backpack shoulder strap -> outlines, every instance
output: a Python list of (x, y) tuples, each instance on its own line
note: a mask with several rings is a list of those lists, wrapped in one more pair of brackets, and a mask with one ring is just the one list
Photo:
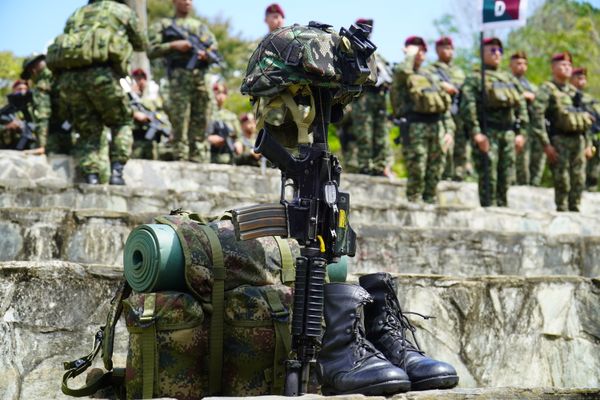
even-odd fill
[(283, 284), (288, 285), (292, 284), (295, 280), (295, 275), (294, 262), (290, 246), (288, 240), (284, 239), (279, 236), (273, 236), (278, 246), (281, 258), (281, 280)]
[(265, 297), (271, 311), (275, 332), (275, 348), (273, 360), (273, 376), (270, 380), (273, 382), (272, 387), (272, 393), (278, 395), (283, 394), (284, 383), (285, 365), (280, 360), (286, 360), (291, 350), (291, 336), (289, 324), (289, 320), (290, 312), (283, 304), (277, 291), (271, 287), (265, 289)]

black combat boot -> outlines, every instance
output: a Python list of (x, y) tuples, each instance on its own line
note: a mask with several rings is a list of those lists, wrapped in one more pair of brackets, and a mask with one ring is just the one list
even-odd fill
[(410, 387), (410, 382), (405, 372), (401, 369), (393, 365), (365, 338), (363, 308), (364, 304), (372, 301), (368, 293), (360, 286), (341, 283), (331, 283), (324, 286), (324, 315), (326, 326), (321, 349), (318, 356), (319, 367), (318, 372), (324, 395), (348, 394), (385, 395), (408, 391)]
[[(429, 358), (419, 347), (414, 334), (416, 329), (402, 312), (396, 293), (392, 277), (387, 273), (376, 273), (360, 277), (360, 285), (368, 291), (375, 301), (365, 307), (365, 324), (367, 337), (384, 356), (395, 365), (404, 369), (410, 378), (412, 390), (448, 389), (457, 385), (459, 379), (455, 369), (449, 364)], [(406, 337), (407, 331), (410, 331), (414, 344)]]
[(96, 185), (99, 184), (99, 175), (97, 174), (87, 174), (85, 177), (85, 182), (88, 184)]
[(111, 165), (111, 174), (109, 182), (112, 185), (125, 185), (125, 182), (123, 176), (123, 172), (124, 164), (123, 164), (119, 162), (113, 162)]

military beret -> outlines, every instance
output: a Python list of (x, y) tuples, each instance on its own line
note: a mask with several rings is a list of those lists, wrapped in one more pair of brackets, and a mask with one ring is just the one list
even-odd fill
[(373, 19), (364, 18), (360, 18), (356, 20), (356, 24), (359, 24), (368, 25), (372, 27), (373, 25)]
[(277, 3), (273, 3), (267, 7), (265, 11), (265, 15), (267, 15), (271, 13), (276, 13), (280, 14), (284, 19), (285, 17), (285, 15), (283, 10), (281, 6)]
[(405, 41), (405, 46), (414, 45), (419, 46), (423, 46), (426, 52), (427, 50), (427, 46), (425, 41), (421, 37), (417, 36), (409, 36)]
[(500, 47), (501, 48), (503, 48), (503, 45), (500, 39), (495, 37), (490, 37), (492, 38), (484, 38), (483, 41), (483, 45), (485, 46), (492, 45), (496, 45)]
[(583, 75), (587, 76), (587, 69), (584, 67), (577, 67), (572, 69), (572, 75)]
[(29, 86), (28, 85), (27, 81), (23, 80), (17, 80), (13, 83), (12, 88), (13, 89), (21, 85)]
[(138, 69), (133, 70), (131, 74), (134, 77), (142, 77), (145, 79), (147, 79), (147, 75), (145, 71), (141, 68), (136, 68)]
[(216, 82), (213, 86), (213, 91), (216, 92), (222, 91), (223, 93), (227, 94), (228, 92), (228, 90), (225, 84), (221, 82)]
[(41, 60), (43, 60), (46, 58), (45, 54), (39, 54), (35, 53), (25, 58), (22, 65), (22, 71), (20, 77), (23, 79), (29, 79), (31, 75), (31, 73), (30, 68), (36, 63)]
[(243, 123), (250, 121), (256, 120), (253, 113), (244, 113), (240, 118), (240, 122)]
[(523, 59), (527, 60), (528, 59), (527, 55), (525, 51), (518, 51), (513, 54), (512, 54), (510, 58), (511, 60), (516, 59)]
[(551, 62), (567, 61), (572, 62), (572, 58), (571, 54), (567, 51), (563, 52), (554, 54), (551, 58)]
[(451, 38), (446, 36), (444, 36), (440, 38), (435, 42), (436, 48), (437, 46), (441, 46), (450, 45), (448, 46), (454, 47), (453, 44), (453, 42)]

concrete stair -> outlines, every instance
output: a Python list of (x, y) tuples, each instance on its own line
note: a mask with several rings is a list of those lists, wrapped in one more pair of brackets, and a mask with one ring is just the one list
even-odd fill
[[(553, 190), (515, 186), (509, 192), (510, 208), (479, 208), (475, 184), (440, 183), (437, 206), (414, 204), (406, 202), (404, 181), (345, 174), (341, 187), (351, 192), (351, 223), (359, 235), (358, 252), (350, 265), (351, 281), (364, 272), (387, 271), (398, 275), (398, 294), (404, 309), (437, 317), (428, 321), (410, 318), (419, 329), (420, 344), (430, 355), (453, 363), (460, 372), (460, 389), (396, 395), (395, 399), (600, 399), (600, 315), (597, 311), (600, 294), (600, 194), (585, 193), (581, 213), (554, 213)], [(177, 207), (187, 209), (213, 216), (236, 206), (278, 201), (280, 179), (277, 171), (199, 164), (132, 161), (126, 166), (127, 187), (93, 186), (74, 183), (73, 164), (69, 158), (25, 157), (19, 152), (0, 151), (0, 349), (0, 399), (63, 399), (58, 384), (62, 362), (87, 354), (93, 333), (103, 324), (111, 295), (122, 274), (121, 260), (124, 243), (131, 229)], [(125, 364), (127, 332), (119, 325), (115, 364)]]

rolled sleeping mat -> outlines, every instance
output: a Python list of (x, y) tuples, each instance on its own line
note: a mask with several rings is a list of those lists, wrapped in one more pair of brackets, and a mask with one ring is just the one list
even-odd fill
[(327, 272), (330, 282), (338, 282), (345, 283), (347, 278), (348, 262), (348, 256), (344, 255), (340, 259), (337, 263), (332, 263), (327, 266)]
[(138, 293), (165, 291), (185, 291), (186, 287), (185, 278), (185, 263), (182, 245), (175, 230), (171, 226), (160, 224), (146, 224), (137, 227), (131, 232), (126, 242), (124, 250), (124, 275), (132, 289)]

